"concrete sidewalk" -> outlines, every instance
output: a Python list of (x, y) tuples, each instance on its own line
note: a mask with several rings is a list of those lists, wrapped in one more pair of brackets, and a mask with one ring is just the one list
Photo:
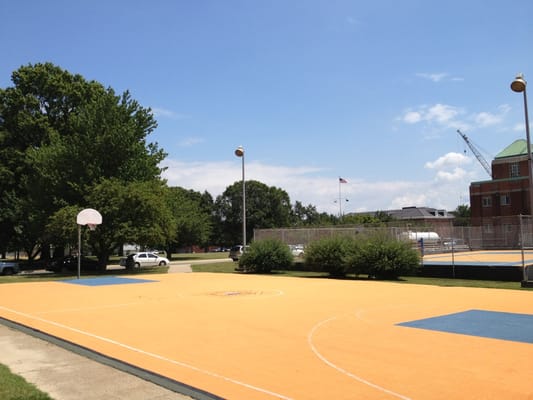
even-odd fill
[(189, 400), (193, 398), (172, 391), (148, 381), (67, 350), (43, 340), (21, 332), (0, 323), (0, 363), (8, 366), (13, 373), (20, 375), (56, 400), (99, 400), (103, 399), (114, 400)]

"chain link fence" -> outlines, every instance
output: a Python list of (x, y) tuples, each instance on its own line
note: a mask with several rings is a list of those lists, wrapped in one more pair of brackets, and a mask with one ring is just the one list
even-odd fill
[[(279, 239), (284, 243), (292, 245), (307, 245), (314, 241), (327, 237), (342, 235), (354, 237), (377, 232), (385, 233), (399, 240), (404, 240), (409, 238), (408, 232), (421, 233), (419, 237), (424, 237), (424, 245), (427, 251), (444, 251), (453, 249), (458, 250), (485, 250), (533, 248), (533, 218), (529, 216), (515, 216), (511, 217), (500, 217), (483, 220), (483, 226), (455, 226), (451, 224), (426, 224), (422, 226), (414, 226), (410, 225), (378, 228), (358, 226), (352, 227), (302, 228), (264, 229), (254, 229), (254, 240), (268, 239)], [(438, 240), (421, 234), (425, 232), (435, 232), (438, 236)]]

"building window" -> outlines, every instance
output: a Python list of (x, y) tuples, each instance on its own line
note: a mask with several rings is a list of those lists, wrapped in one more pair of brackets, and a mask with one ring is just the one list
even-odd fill
[(509, 194), (505, 194), (500, 196), (500, 205), (504, 206), (505, 205), (510, 205), (511, 203), (511, 199)]
[(482, 199), (482, 206), (484, 207), (488, 207), (492, 206), (492, 200), (490, 196), (484, 196)]
[(493, 225), (491, 224), (485, 224), (483, 228), (484, 228), (484, 232), (487, 233), (493, 233)]
[(519, 165), (518, 163), (514, 163), (510, 164), (510, 177), (518, 177), (520, 176), (520, 172)]

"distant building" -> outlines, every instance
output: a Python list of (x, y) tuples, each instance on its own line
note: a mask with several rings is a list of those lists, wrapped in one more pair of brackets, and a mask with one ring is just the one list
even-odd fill
[(498, 154), (492, 162), (492, 180), (472, 182), (470, 186), (471, 225), (489, 227), (495, 225), (509, 223), (519, 215), (530, 215), (532, 211), (529, 205), (529, 181), (527, 144), (526, 140), (521, 139), (515, 141)]
[[(454, 215), (443, 209), (439, 209), (427, 207), (408, 206), (401, 209), (379, 211), (388, 215), (396, 221), (402, 221), (404, 225), (407, 224), (411, 224), (420, 226), (424, 225), (437, 227), (442, 226), (449, 227), (455, 217)], [(362, 214), (374, 216), (378, 211), (371, 211), (373, 212), (354, 213), (357, 214)]]

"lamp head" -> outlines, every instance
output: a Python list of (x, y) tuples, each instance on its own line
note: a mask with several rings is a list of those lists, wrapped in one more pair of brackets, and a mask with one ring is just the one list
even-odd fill
[(525, 91), (527, 82), (525, 81), (523, 76), (522, 74), (518, 74), (515, 79), (511, 84), (511, 89), (515, 92), (519, 93)]
[(239, 146), (235, 151), (235, 155), (238, 157), (243, 157), (244, 155), (244, 148), (241, 146)]

